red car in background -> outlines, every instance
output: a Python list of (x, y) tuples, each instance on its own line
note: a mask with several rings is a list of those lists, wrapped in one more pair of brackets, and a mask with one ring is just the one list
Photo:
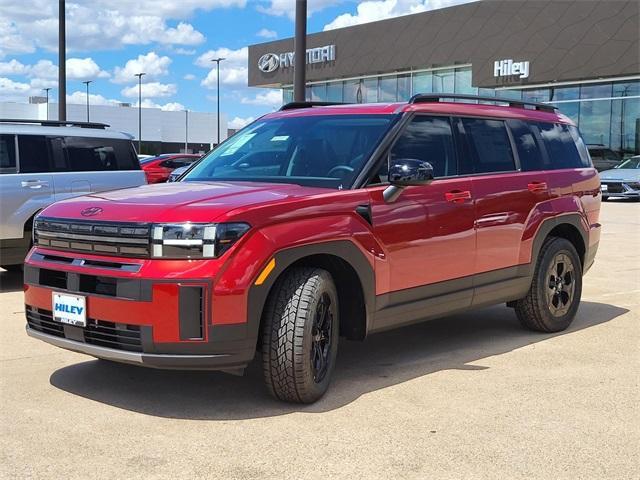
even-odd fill
[(141, 167), (145, 173), (147, 181), (149, 184), (166, 182), (171, 172), (177, 168), (190, 165), (195, 161), (200, 158), (200, 155), (194, 154), (163, 154), (145, 159), (140, 162)]

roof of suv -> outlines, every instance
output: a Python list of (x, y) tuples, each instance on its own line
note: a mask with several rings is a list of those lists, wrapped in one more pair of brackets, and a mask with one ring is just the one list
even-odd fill
[[(573, 121), (568, 117), (556, 111), (549, 104), (548, 109), (527, 108), (531, 105), (542, 105), (533, 103), (521, 103), (516, 101), (514, 105), (478, 104), (447, 101), (423, 102), (400, 102), (388, 103), (354, 104), (316, 105), (312, 103), (286, 106), (282, 110), (268, 114), (264, 118), (292, 117), (318, 115), (347, 114), (395, 114), (405, 112), (424, 112), (436, 114), (506, 118), (535, 121), (562, 123), (574, 125)], [(502, 100), (493, 99), (494, 102)]]
[(50, 122), (42, 121), (42, 124), (36, 123), (23, 123), (19, 120), (4, 120), (0, 119), (0, 134), (40, 135), (63, 136), (85, 137), (96, 138), (131, 139), (134, 137), (127, 133), (107, 129), (103, 127), (95, 127), (87, 128), (86, 126), (60, 125), (55, 125), (55, 122)]

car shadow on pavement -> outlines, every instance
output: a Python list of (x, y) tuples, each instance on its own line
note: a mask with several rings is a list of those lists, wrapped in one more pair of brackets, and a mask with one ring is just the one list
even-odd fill
[(364, 342), (341, 341), (333, 382), (325, 396), (313, 405), (288, 404), (271, 399), (263, 386), (261, 365), (257, 358), (249, 367), (243, 378), (218, 372), (197, 372), (165, 371), (95, 360), (78, 363), (57, 370), (50, 377), (51, 384), (64, 391), (119, 408), (154, 416), (182, 419), (229, 420), (276, 416), (295, 412), (318, 413), (337, 409), (358, 399), (361, 395), (443, 370), (482, 370), (488, 368), (469, 364), (479, 360), (550, 339), (556, 336), (567, 335), (607, 322), (627, 312), (624, 308), (602, 303), (582, 302), (577, 318), (567, 331), (554, 334), (544, 334), (523, 330), (511, 309), (499, 306), (435, 320), (372, 336)]
[(23, 272), (11, 272), (1, 269), (0, 270), (0, 293), (8, 292), (12, 292), (19, 291), (23, 289)]

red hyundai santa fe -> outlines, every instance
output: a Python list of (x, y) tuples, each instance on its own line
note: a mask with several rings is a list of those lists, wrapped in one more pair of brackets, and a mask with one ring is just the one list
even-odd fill
[[(209, 369), (240, 373), (259, 351), (268, 390), (282, 401), (314, 402), (327, 390), (336, 361), (339, 336), (358, 341), (373, 333), (491, 304), (506, 303), (528, 329), (550, 333), (568, 328), (580, 304), (583, 275), (593, 263), (599, 239), (600, 182), (576, 125), (549, 105), (446, 94), (414, 96), (408, 103), (333, 106), (294, 102), (255, 121), (197, 162), (180, 182), (93, 194), (57, 203), (43, 210), (34, 221), (34, 245), (25, 262), (25, 292), (28, 335), (63, 348), (114, 361), (166, 369)], [(459, 100), (488, 100), (497, 104), (463, 103)]]

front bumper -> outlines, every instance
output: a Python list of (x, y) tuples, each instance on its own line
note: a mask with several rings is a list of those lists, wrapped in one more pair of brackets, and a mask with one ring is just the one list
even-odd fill
[(608, 181), (601, 181), (602, 189), (602, 194), (603, 198), (640, 198), (640, 189), (634, 188), (635, 183), (631, 182), (617, 181), (618, 182)]

